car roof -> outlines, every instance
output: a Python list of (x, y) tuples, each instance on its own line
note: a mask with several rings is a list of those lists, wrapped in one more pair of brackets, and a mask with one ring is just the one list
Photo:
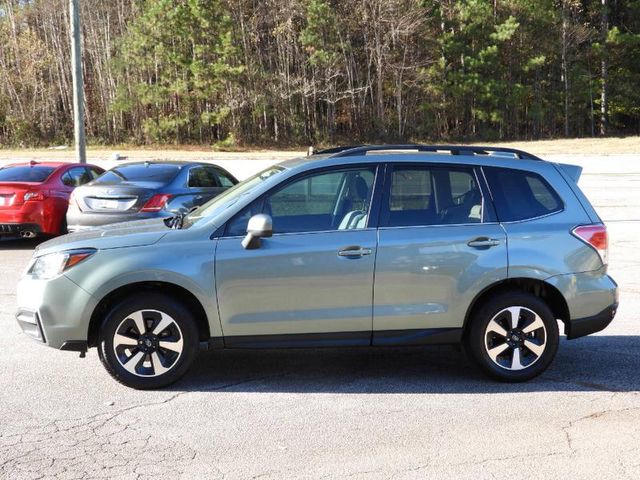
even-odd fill
[(5, 165), (4, 167), (29, 166), (46, 166), (56, 168), (67, 166), (85, 166), (92, 167), (97, 166), (92, 164), (83, 164), (76, 162), (52, 161), (30, 161), (28, 162), (17, 162)]
[(375, 145), (372, 146), (340, 147), (324, 150), (306, 157), (299, 157), (278, 163), (281, 167), (293, 170), (305, 170), (335, 166), (368, 163), (439, 163), (469, 165), (481, 165), (528, 169), (547, 162), (531, 154), (515, 149), (498, 147), (460, 146), (421, 145)]
[(192, 166), (211, 166), (218, 167), (218, 165), (212, 164), (207, 162), (193, 161), (167, 160), (146, 160), (142, 161), (138, 161), (119, 163), (113, 167), (125, 166), (142, 165), (174, 165), (179, 167)]

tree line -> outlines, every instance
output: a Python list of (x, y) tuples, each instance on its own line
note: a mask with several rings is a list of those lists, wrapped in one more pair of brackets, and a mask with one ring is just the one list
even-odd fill
[[(636, 134), (640, 133), (640, 0), (81, 0), (83, 63), (87, 136), (92, 143), (169, 143), (271, 145), (397, 141), (465, 141)], [(46, 145), (69, 142), (73, 135), (68, 0), (0, 0), (0, 142), (4, 145)]]

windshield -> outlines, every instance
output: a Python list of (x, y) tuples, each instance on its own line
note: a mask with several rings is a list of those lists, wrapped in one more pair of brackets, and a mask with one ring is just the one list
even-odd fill
[(124, 182), (150, 182), (162, 184), (166, 184), (172, 181), (176, 176), (180, 169), (180, 165), (172, 164), (140, 163), (142, 164), (131, 164), (115, 167), (105, 173), (92, 182), (95, 184), (116, 184)]
[(45, 166), (11, 166), (0, 169), (0, 181), (5, 182), (34, 182), (38, 183), (43, 182), (48, 178), (55, 169), (56, 168)]
[(185, 217), (183, 224), (183, 228), (188, 228), (204, 218), (209, 218), (216, 216), (235, 204), (238, 200), (251, 191), (255, 187), (274, 175), (275, 175), (285, 170), (281, 166), (270, 167), (255, 175), (237, 184), (203, 205)]

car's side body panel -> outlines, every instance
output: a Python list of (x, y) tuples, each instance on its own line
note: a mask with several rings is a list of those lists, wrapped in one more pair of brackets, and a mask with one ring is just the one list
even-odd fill
[[(211, 240), (179, 231), (169, 231), (174, 235), (168, 235), (150, 248), (143, 246), (123, 249), (117, 248), (102, 250), (95, 254), (96, 258), (104, 267), (100, 269), (92, 268), (92, 262), (82, 263), (67, 272), (68, 278), (81, 286), (98, 302), (117, 289), (135, 284), (153, 282), (179, 287), (191, 293), (202, 306), (206, 314), (211, 337), (222, 337), (215, 292), (214, 271), (214, 257), (216, 240)], [(83, 332), (86, 337), (88, 323), (85, 323)]]
[(605, 306), (616, 304), (618, 300), (617, 284), (606, 274), (606, 269), (603, 265), (600, 269), (591, 271), (558, 275), (546, 279), (545, 282), (555, 287), (563, 296), (567, 303), (571, 320), (579, 319), (596, 315), (602, 311)]
[[(275, 234), (270, 238), (262, 239), (260, 248), (246, 251), (241, 244), (242, 237), (220, 238), (216, 253), (216, 286), (224, 337), (256, 335), (299, 334), (336, 332), (366, 332), (369, 336), (372, 326), (372, 313), (371, 309), (376, 241), (376, 229), (362, 229), (307, 233)], [(354, 257), (339, 256), (339, 252), (349, 246), (359, 246), (369, 251), (366, 255)]]
[[(466, 308), (475, 296), (489, 285), (507, 278), (507, 245), (505, 233), (498, 223), (482, 224), (390, 228), (380, 228), (374, 291), (374, 330), (396, 330), (462, 327), (466, 313)], [(488, 247), (472, 247), (467, 243), (482, 237), (496, 240), (496, 245)]]

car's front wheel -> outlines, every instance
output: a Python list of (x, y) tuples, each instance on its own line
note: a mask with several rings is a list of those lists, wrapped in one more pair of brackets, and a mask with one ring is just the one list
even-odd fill
[(555, 356), (558, 347), (559, 335), (557, 322), (547, 304), (540, 298), (530, 294), (519, 292), (507, 292), (484, 303), (470, 318), (471, 323), (465, 339), (466, 349), (474, 361), (485, 373), (501, 381), (517, 382), (531, 379), (545, 371)]
[(144, 294), (127, 298), (112, 309), (107, 315), (100, 331), (99, 344), (99, 356), (107, 371), (119, 382), (127, 386), (138, 389), (152, 389), (165, 387), (177, 381), (188, 369), (197, 353), (198, 333), (192, 313), (180, 303), (167, 296), (155, 294)]

